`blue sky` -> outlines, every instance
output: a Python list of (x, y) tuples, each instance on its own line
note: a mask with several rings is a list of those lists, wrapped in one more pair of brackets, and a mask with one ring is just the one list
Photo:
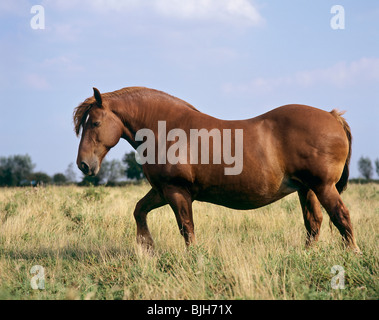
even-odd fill
[[(79, 140), (74, 133), (72, 123), (72, 110), (92, 93), (93, 85), (103, 92), (113, 91), (128, 86), (145, 86), (162, 90), (185, 100), (204, 112), (223, 119), (241, 119), (253, 117), (281, 105), (292, 103), (308, 104), (326, 110), (336, 108), (347, 111), (345, 115), (353, 131), (353, 156), (351, 164), (351, 177), (358, 177), (357, 162), (360, 156), (368, 156), (373, 160), (379, 157), (379, 2), (374, 0), (323, 1), (203, 0), (107, 0), (20, 0), (16, 1), (2, 0), (0, 4), (0, 147), (0, 156), (29, 153), (37, 169), (52, 174), (65, 171), (70, 162), (75, 162)], [(331, 7), (337, 4), (343, 6), (345, 11), (345, 30), (331, 29)], [(32, 5), (42, 5), (45, 12), (45, 29), (32, 29), (30, 22), (34, 15), (31, 11)], [(122, 141), (108, 154), (107, 159), (121, 159), (131, 148), (126, 141)], [(82, 177), (77, 169), (77, 178)]]

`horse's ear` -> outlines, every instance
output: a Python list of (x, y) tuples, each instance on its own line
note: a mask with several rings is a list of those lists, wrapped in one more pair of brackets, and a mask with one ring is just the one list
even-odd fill
[(94, 97), (96, 101), (101, 108), (102, 105), (102, 98), (100, 93), (98, 89), (94, 87), (93, 86), (94, 96)]

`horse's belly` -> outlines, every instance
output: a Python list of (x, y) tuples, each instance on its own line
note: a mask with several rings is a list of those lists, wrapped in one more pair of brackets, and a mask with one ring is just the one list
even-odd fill
[(268, 193), (263, 193), (252, 190), (247, 189), (243, 190), (233, 189), (226, 189), (218, 187), (212, 188), (205, 190), (200, 191), (197, 195), (194, 200), (211, 203), (228, 207), (233, 209), (246, 210), (259, 208), (274, 202), (298, 190), (294, 186), (283, 184), (276, 192)]

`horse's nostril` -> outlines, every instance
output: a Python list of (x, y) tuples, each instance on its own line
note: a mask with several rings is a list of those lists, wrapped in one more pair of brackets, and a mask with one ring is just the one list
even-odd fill
[(89, 167), (86, 163), (82, 161), (81, 164), (81, 169), (83, 172), (83, 173), (87, 174), (89, 171)]

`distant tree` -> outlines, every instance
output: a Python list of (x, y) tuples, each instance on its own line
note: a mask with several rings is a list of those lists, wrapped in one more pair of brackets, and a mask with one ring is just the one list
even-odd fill
[(33, 164), (30, 155), (13, 155), (15, 156), (3, 157), (0, 158), (0, 186), (18, 186), (27, 181), (29, 176), (32, 172), (35, 165)]
[(83, 176), (82, 181), (79, 183), (77, 184), (80, 186), (87, 186), (91, 185), (98, 186), (100, 184), (100, 180), (98, 176)]
[(379, 158), (375, 160), (375, 164), (376, 170), (377, 175), (379, 176)]
[(136, 153), (133, 151), (130, 152), (125, 154), (122, 161), (126, 164), (125, 175), (126, 173), (127, 178), (132, 179), (140, 180), (144, 178), (143, 170), (141, 165), (137, 163), (136, 158)]
[(68, 183), (75, 183), (76, 181), (76, 176), (74, 168), (74, 163), (71, 162), (68, 166), (65, 172), (65, 176)]
[(62, 185), (66, 183), (67, 181), (67, 180), (66, 176), (62, 173), (56, 173), (52, 178), (53, 183), (57, 185)]
[(31, 173), (28, 177), (28, 179), (32, 185), (40, 185), (47, 184), (51, 182), (51, 177), (47, 174), (43, 172), (33, 172), (35, 173)]
[(373, 171), (373, 167), (370, 158), (366, 158), (362, 156), (359, 160), (358, 163), (358, 167), (361, 174), (364, 178), (368, 180), (372, 178)]
[(102, 168), (104, 172), (103, 175), (103, 179), (106, 180), (107, 184), (109, 184), (114, 185), (122, 176), (125, 169), (121, 162), (118, 160), (114, 159), (110, 161), (103, 161)]

